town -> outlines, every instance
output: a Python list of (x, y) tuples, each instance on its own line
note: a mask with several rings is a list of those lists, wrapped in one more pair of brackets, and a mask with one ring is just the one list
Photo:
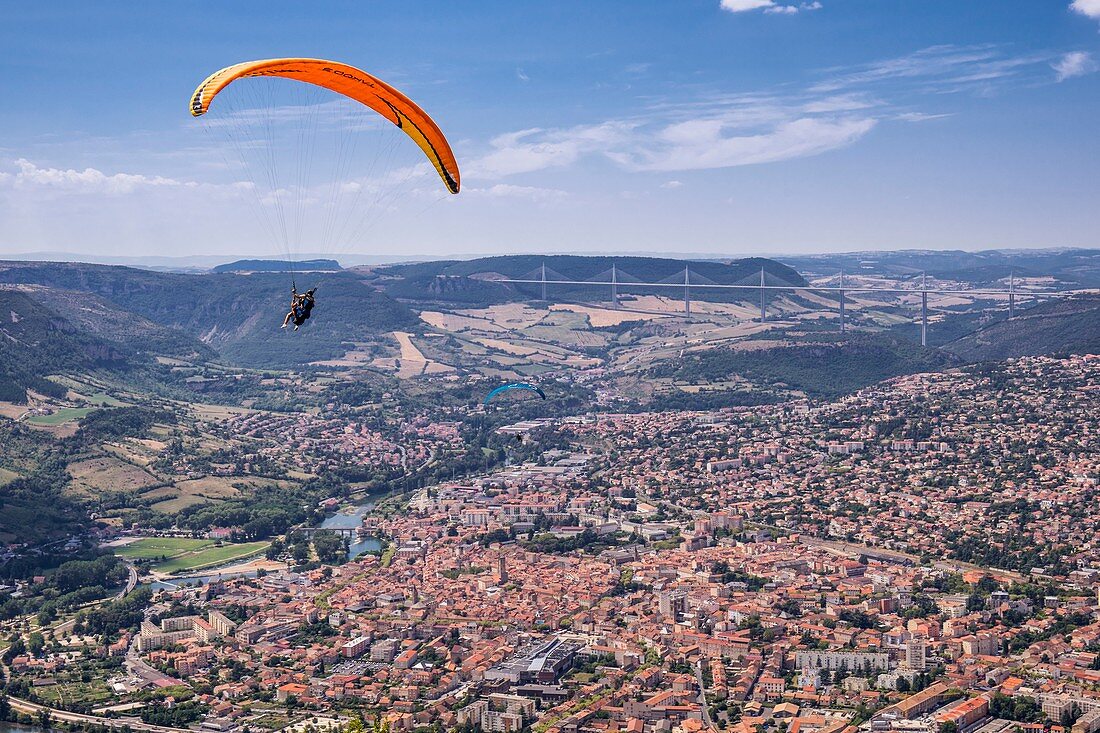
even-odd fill
[[(4, 704), (22, 715), (86, 726), (257, 731), (271, 729), (558, 731), (732, 731), (743, 733), (902, 731), (909, 733), (1094, 733), (1100, 729), (1100, 571), (1095, 523), (1100, 455), (1094, 413), (1100, 382), (1100, 358), (1034, 358), (890, 380), (834, 402), (804, 401), (717, 411), (587, 415), (529, 420), (499, 429), (531, 445), (550, 444), (534, 462), (504, 464), (482, 474), (414, 489), (385, 501), (388, 511), (366, 513), (355, 533), (379, 537), (379, 550), (323, 563), (277, 554), (259, 570), (147, 586), (62, 624), (11, 626)], [(350, 425), (300, 433), (305, 450), (253, 449), (250, 460), (363, 454), (366, 445), (380, 445), (382, 462), (400, 462), (404, 454)], [(222, 425), (253, 443), (287, 429), (277, 418), (259, 414)], [(442, 444), (457, 437), (454, 425), (409, 424), (409, 436)], [(285, 546), (308, 544), (291, 528)], [(423, 447), (409, 460), (428, 461), (433, 451)]]

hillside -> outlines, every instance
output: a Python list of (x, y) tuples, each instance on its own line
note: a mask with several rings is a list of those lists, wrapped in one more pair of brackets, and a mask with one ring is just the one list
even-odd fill
[(922, 348), (918, 345), (883, 333), (875, 334), (857, 334), (829, 339), (819, 337), (811, 341), (749, 351), (721, 348), (684, 356), (682, 360), (655, 366), (650, 376), (692, 384), (721, 382), (736, 378), (746, 379), (758, 385), (781, 390), (794, 390), (815, 397), (835, 398), (889, 378), (914, 373), (940, 370), (960, 363), (959, 358), (943, 350)]
[(113, 343), (126, 350), (135, 349), (141, 353), (190, 358), (214, 358), (215, 352), (193, 335), (172, 326), (158, 324), (142, 316), (124, 309), (112, 302), (95, 294), (35, 286), (23, 286), (23, 291), (31, 298), (69, 321), (73, 328)]
[(968, 361), (989, 361), (1051, 353), (1100, 353), (1100, 297), (1082, 297), (1078, 298), (1050, 301), (1021, 312), (1011, 320), (1000, 320), (944, 345), (945, 349)]
[(63, 395), (64, 389), (44, 378), (49, 374), (94, 371), (100, 369), (119, 371), (129, 370), (145, 359), (130, 347), (125, 347), (84, 331), (26, 293), (0, 288), (0, 396), (0, 400), (25, 403), (27, 389), (54, 396)]
[[(93, 302), (131, 329), (139, 326), (130, 313), (151, 324), (179, 330), (181, 341), (167, 344), (170, 352), (198, 341), (245, 366), (270, 367), (294, 366), (343, 354), (347, 342), (369, 341), (383, 332), (416, 326), (417, 319), (408, 308), (366, 284), (352, 273), (310, 273), (308, 281), (298, 283), (301, 288), (318, 287), (317, 316), (295, 335), (277, 329), (289, 304), (289, 283), (286, 273), (260, 273), (248, 275), (221, 273), (204, 275), (151, 272), (132, 268), (71, 263), (40, 263), (0, 262), (0, 283), (41, 286), (51, 289), (97, 296)], [(95, 317), (83, 319), (92, 331), (101, 325)]]

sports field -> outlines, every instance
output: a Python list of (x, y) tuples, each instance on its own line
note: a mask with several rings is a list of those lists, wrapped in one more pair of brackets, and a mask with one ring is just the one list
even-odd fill
[(248, 543), (236, 544), (227, 544), (220, 546), (212, 546), (194, 553), (184, 554), (157, 565), (154, 569), (162, 573), (178, 573), (202, 569), (245, 558), (265, 550), (270, 543), (263, 541)]
[(186, 553), (196, 552), (214, 544), (214, 540), (202, 539), (149, 537), (115, 548), (115, 554), (132, 559), (149, 559), (163, 556), (170, 558)]
[(219, 545), (212, 540), (183, 538), (142, 538), (132, 543), (115, 548), (115, 554), (132, 559), (153, 559), (163, 557), (167, 559), (153, 565), (152, 570), (162, 573), (174, 573), (190, 571), (221, 564), (253, 555), (265, 549), (269, 543), (263, 541), (237, 544), (228, 543)]

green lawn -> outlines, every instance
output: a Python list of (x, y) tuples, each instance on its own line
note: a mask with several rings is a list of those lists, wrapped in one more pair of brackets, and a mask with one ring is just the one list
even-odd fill
[(73, 408), (68, 407), (64, 408), (60, 408), (55, 412), (49, 415), (39, 416), (34, 416), (27, 418), (26, 422), (30, 424), (49, 426), (56, 426), (74, 420), (82, 419), (96, 408), (89, 407)]
[(198, 551), (213, 545), (215, 541), (206, 539), (174, 538), (165, 538), (154, 537), (150, 538), (143, 538), (129, 544), (114, 548), (116, 555), (132, 559), (148, 559), (164, 556), (170, 558), (186, 553)]
[(254, 555), (266, 549), (269, 543), (265, 541), (237, 544), (226, 544), (222, 546), (212, 546), (198, 551), (177, 556), (155, 566), (156, 571), (168, 573), (180, 573), (217, 565)]

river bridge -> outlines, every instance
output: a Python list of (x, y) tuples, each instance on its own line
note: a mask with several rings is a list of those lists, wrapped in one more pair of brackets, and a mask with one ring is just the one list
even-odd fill
[(359, 535), (361, 527), (303, 527), (299, 526), (291, 529), (287, 534), (302, 533), (309, 539), (314, 535), (321, 532), (329, 532), (351, 538), (356, 539)]

